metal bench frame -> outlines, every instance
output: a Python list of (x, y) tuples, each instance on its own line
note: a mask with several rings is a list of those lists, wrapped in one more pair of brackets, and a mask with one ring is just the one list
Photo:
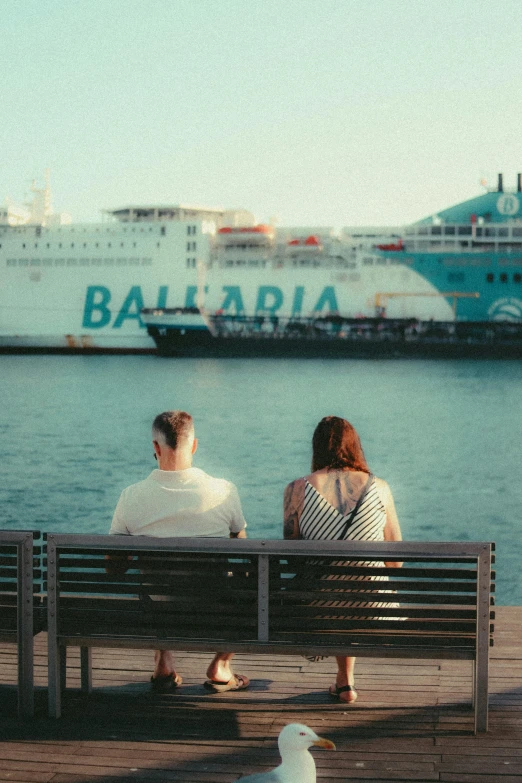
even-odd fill
[[(47, 534), (48, 573), (49, 695), (49, 715), (58, 718), (61, 713), (61, 690), (64, 683), (65, 655), (67, 646), (81, 647), (81, 689), (87, 692), (91, 690), (91, 647), (103, 647), (145, 649), (175, 649), (199, 651), (215, 651), (219, 645), (211, 639), (191, 641), (186, 638), (146, 638), (112, 635), (60, 635), (58, 631), (59, 587), (57, 580), (57, 549), (120, 550), (134, 554), (140, 552), (216, 553), (239, 557), (243, 555), (254, 556), (258, 559), (257, 601), (258, 605), (257, 640), (233, 643), (233, 651), (248, 653), (340, 655), (352, 654), (358, 657), (455, 659), (473, 660), (473, 703), (475, 718), (475, 733), (488, 731), (488, 683), (489, 649), (492, 640), (491, 613), (491, 569), (493, 544), (468, 542), (459, 543), (332, 541), (291, 541), (191, 538), (160, 539), (145, 537), (69, 535)], [(440, 561), (445, 559), (472, 564), (476, 569), (477, 586), (476, 599), (476, 628), (474, 648), (413, 646), (389, 647), (370, 640), (360, 647), (283, 642), (270, 640), (269, 593), (269, 556), (339, 557), (359, 561), (369, 560)]]
[(18, 650), (18, 716), (32, 717), (34, 713), (33, 632), (34, 628), (33, 585), (33, 531), (0, 531), (0, 546), (4, 545), (16, 547), (17, 553), (16, 559), (17, 565), (17, 628), (16, 632), (9, 631), (0, 627), (0, 642), (16, 643)]

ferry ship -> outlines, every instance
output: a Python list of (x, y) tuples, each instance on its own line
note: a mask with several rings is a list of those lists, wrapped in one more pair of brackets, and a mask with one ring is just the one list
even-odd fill
[(169, 308), (197, 309), (214, 316), (263, 317), (289, 320), (336, 317), (345, 319), (378, 318), (446, 322), (522, 321), (522, 178), (519, 173), (514, 190), (504, 189), (502, 174), (495, 189), (405, 227), (346, 227), (337, 231), (329, 227), (283, 227), (257, 223), (253, 215), (244, 209), (226, 209), (189, 205), (132, 205), (106, 211), (100, 223), (73, 224), (68, 216), (53, 214), (48, 180), (44, 188), (32, 187), (32, 203), (19, 207), (9, 202), (0, 208), (0, 350), (111, 351), (151, 351), (155, 348), (141, 312), (146, 311), (149, 328)]

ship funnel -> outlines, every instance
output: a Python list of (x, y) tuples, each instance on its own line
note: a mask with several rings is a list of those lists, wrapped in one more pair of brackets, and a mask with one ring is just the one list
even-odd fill
[(503, 192), (503, 175), (504, 174), (500, 173), (498, 175), (498, 192)]
[(518, 173), (517, 176), (517, 193), (521, 193), (522, 191), (522, 173)]

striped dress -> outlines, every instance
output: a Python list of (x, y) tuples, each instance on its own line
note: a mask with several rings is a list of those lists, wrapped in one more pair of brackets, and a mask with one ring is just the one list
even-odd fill
[[(386, 522), (386, 510), (378, 490), (374, 476), (370, 474), (367, 485), (362, 490), (363, 500), (348, 513), (344, 515), (328, 502), (314, 486), (305, 480), (304, 500), (303, 509), (299, 521), (299, 528), (302, 539), (384, 541), (384, 529)], [(396, 608), (398, 603), (352, 600), (343, 602), (344, 606), (371, 608)], [(329, 575), (328, 580), (336, 579), (361, 582), (376, 581), (389, 581), (387, 576), (340, 575), (336, 577)], [(384, 567), (383, 561), (339, 561), (336, 565)], [(390, 590), (383, 590), (378, 592), (390, 594)]]

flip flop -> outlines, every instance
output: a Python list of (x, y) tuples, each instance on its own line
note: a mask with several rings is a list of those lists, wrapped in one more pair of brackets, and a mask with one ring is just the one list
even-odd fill
[(208, 680), (204, 683), (204, 687), (208, 690), (218, 693), (230, 691), (239, 691), (248, 688), (250, 682), (248, 678), (244, 676), (234, 674), (228, 682), (213, 680)]
[(182, 677), (175, 673), (170, 673), (172, 674), (156, 677), (157, 678), (151, 677), (151, 688), (154, 692), (161, 693), (166, 693), (177, 689), (182, 683)]
[[(357, 698), (357, 692), (354, 686), (348, 685), (340, 687), (336, 685), (329, 688), (329, 695), (339, 701), (345, 704), (350, 704), (355, 702)], [(341, 698), (341, 694), (352, 692), (355, 696), (354, 700), (349, 701)]]

